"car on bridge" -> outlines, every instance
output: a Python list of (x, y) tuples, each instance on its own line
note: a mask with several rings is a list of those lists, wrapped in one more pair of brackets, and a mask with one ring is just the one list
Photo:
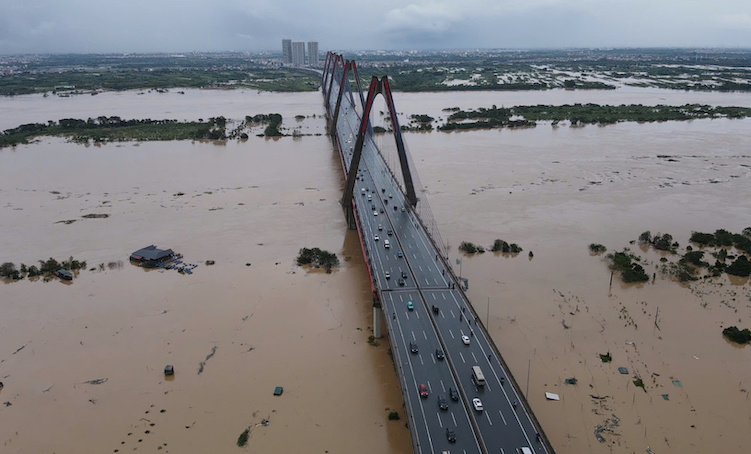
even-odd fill
[(466, 345), (470, 345), (470, 338), (466, 335), (462, 335), (461, 338), (462, 342)]
[(457, 401), (459, 400), (459, 395), (456, 389), (452, 387), (449, 387), (449, 395), (452, 400)]
[(441, 349), (436, 349), (435, 352), (436, 357), (438, 360), (442, 360), (446, 357)]
[(414, 306), (412, 301), (408, 301), (407, 306), (408, 310), (412, 311), (413, 309), (414, 311)]
[(383, 230), (383, 228), (382, 224), (379, 224), (378, 226), (378, 230), (381, 231)]
[(374, 241), (379, 241), (380, 237), (379, 239), (379, 235), (374, 235)]
[[(397, 255), (400, 259), (401, 257), (402, 259), (403, 255), (402, 251), (398, 251)], [(377, 213), (373, 213), (376, 214), (377, 216)]]
[(444, 411), (448, 410), (448, 403), (446, 399), (443, 395), (439, 395), (437, 400), (438, 404), (440, 410)]
[(390, 273), (389, 271), (385, 271), (384, 274), (386, 279), (390, 279)]
[(410, 345), (410, 351), (413, 353), (418, 353), (419, 351), (418, 346), (416, 342), (410, 342), (409, 347)]
[(404, 286), (405, 284), (405, 283), (404, 279), (400, 278), (398, 280), (398, 285), (400, 286)]
[(387, 231), (387, 235), (391, 236), (392, 234), (393, 236), (393, 231), (392, 229), (388, 229)]
[(473, 398), (472, 401), (473, 406), (475, 410), (480, 412), (483, 411), (483, 405), (480, 399), (478, 398)]
[(447, 427), (446, 430), (446, 434), (447, 440), (451, 443), (455, 443), (456, 441), (456, 436), (455, 431), (451, 428)]
[(424, 384), (420, 384), (419, 387), (419, 393), (421, 398), (427, 398), (429, 394), (429, 392), (427, 386)]
[(375, 211), (373, 212), (374, 216), (378, 216), (378, 213), (379, 212)]

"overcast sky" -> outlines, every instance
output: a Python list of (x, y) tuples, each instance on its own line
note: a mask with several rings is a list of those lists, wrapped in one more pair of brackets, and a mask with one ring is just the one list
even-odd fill
[(305, 41), (317, 40), (321, 50), (514, 48), (605, 47), (751, 47), (751, 0), (217, 0), (0, 0), (0, 54), (41, 53), (235, 51), (281, 50), (281, 38)]

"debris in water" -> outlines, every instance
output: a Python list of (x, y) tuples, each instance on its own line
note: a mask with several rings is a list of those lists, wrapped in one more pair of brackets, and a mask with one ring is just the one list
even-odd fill
[(108, 381), (108, 378), (105, 377), (105, 378), (96, 379), (85, 381), (84, 384), (97, 385), (105, 383)]

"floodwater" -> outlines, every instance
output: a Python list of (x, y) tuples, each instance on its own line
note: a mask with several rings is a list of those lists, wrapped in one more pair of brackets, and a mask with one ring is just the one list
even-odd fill
[[(356, 235), (347, 231), (338, 202), (343, 187), (340, 167), (325, 136), (223, 143), (128, 143), (86, 147), (52, 139), (0, 151), (0, 261), (32, 263), (47, 257), (84, 259), (98, 271), (82, 271), (72, 283), (24, 281), (0, 285), (0, 403), (0, 441), (3, 453), (152, 451), (181, 452), (231, 450), (243, 429), (251, 427), (249, 446), (255, 452), (411, 452), (411, 442), (403, 421), (387, 421), (391, 409), (404, 413), (385, 338), (375, 347), (368, 344), (372, 321), (369, 285)], [(469, 295), (558, 452), (742, 452), (751, 446), (751, 350), (730, 345), (720, 334), (724, 326), (751, 327), (751, 290), (747, 281), (718, 280), (683, 286), (657, 275), (653, 284), (609, 286), (610, 273), (601, 256), (590, 256), (586, 245), (601, 242), (611, 251), (629, 247), (645, 258), (650, 273), (661, 255), (628, 243), (644, 231), (667, 232), (685, 246), (691, 231), (740, 230), (751, 225), (751, 120), (703, 120), (699, 121), (576, 127), (542, 125), (530, 129), (405, 135), (456, 272), (469, 279)], [(292, 94), (186, 90), (186, 94), (125, 92), (66, 98), (21, 97), (0, 99), (0, 128), (69, 117), (177, 118), (241, 117), (258, 113), (282, 112), (286, 127), (313, 134), (324, 130), (320, 93)], [(455, 93), (396, 94), (400, 113), (441, 115), (441, 108), (577, 102), (751, 105), (751, 96), (626, 89), (613, 92)], [(145, 271), (126, 262), (130, 252), (149, 244), (173, 248), (198, 266), (190, 276), (170, 271)], [(333, 273), (310, 272), (293, 265), (298, 248), (316, 246), (338, 253), (343, 265)], [(514, 257), (488, 253), (473, 257), (461, 255), (455, 247), (464, 240), (489, 246), (496, 237), (521, 245), (525, 252)], [(175, 365), (175, 379), (164, 380), (163, 365)], [(544, 391), (559, 393), (561, 401), (545, 401)], [(633, 375), (643, 378), (646, 390), (634, 387)], [(83, 219), (84, 214), (110, 214), (107, 219)], [(602, 363), (597, 354), (609, 352), (614, 362)], [(283, 396), (273, 397), (274, 386), (284, 386)]]

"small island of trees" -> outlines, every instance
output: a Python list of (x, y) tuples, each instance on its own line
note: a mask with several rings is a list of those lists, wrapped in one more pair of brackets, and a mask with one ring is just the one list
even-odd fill
[[(496, 239), (493, 244), (489, 249), (493, 252), (498, 252), (506, 254), (518, 254), (524, 250), (516, 243), (509, 243), (500, 239)], [(487, 252), (486, 251), (485, 247), (469, 242), (465, 241), (460, 244), (458, 249), (463, 252), (470, 254)]]
[(300, 266), (310, 265), (316, 268), (325, 268), (327, 273), (331, 273), (333, 267), (337, 267), (340, 263), (336, 254), (326, 251), (316, 247), (317, 248), (304, 248), (300, 249), (299, 254), (296, 260), (297, 265)]
[(744, 345), (751, 342), (751, 332), (748, 328), (741, 330), (735, 326), (725, 328), (722, 332), (724, 336), (733, 342)]

